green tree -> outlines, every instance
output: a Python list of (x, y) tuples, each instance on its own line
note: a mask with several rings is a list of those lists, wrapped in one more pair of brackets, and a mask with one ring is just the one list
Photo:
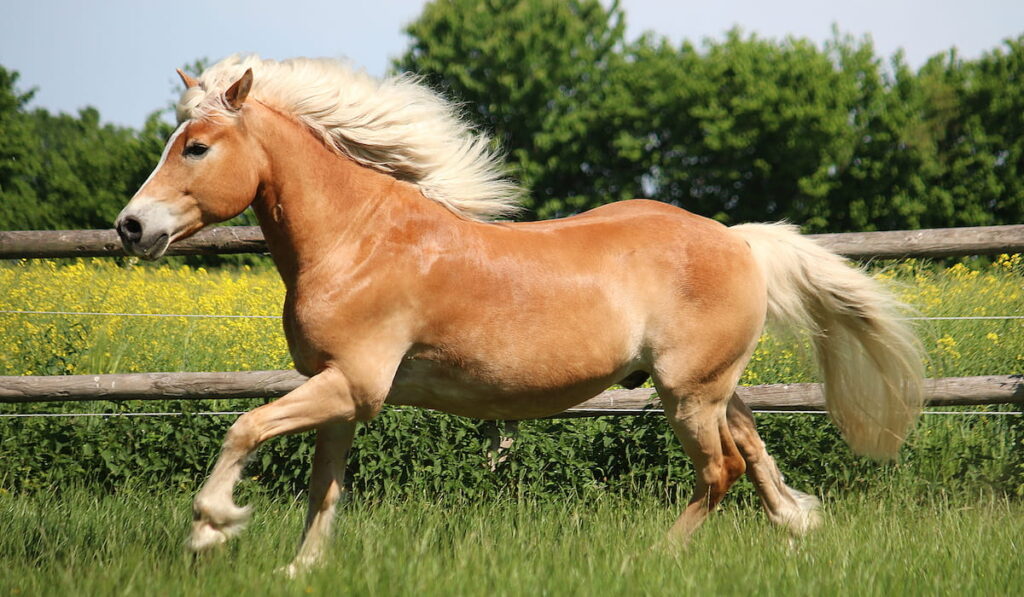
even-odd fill
[(849, 159), (851, 140), (849, 118), (857, 98), (857, 85), (824, 53), (805, 40), (788, 39), (781, 43), (745, 36), (733, 29), (722, 42), (706, 42), (703, 53), (686, 42), (674, 54), (644, 38), (631, 48), (634, 81), (652, 77), (655, 71), (662, 73), (655, 88), (638, 88), (629, 95), (647, 98), (648, 114), (661, 117), (640, 119), (657, 125), (634, 133), (635, 137), (650, 139), (649, 149), (655, 151), (651, 182), (655, 196), (729, 223), (759, 219), (789, 218), (819, 229), (826, 225), (824, 204), (836, 186), (837, 165)]
[(822, 49), (803, 39), (767, 40), (733, 30), (723, 40), (677, 46), (650, 34), (628, 44), (623, 37), (623, 11), (584, 0), (436, 0), (408, 30), (412, 45), (395, 67), (423, 74), (432, 85), (466, 104), (469, 115), (507, 149), (515, 175), (533, 192), (528, 217), (553, 217), (634, 196), (654, 197), (727, 222), (788, 219), (810, 231), (887, 229), (1017, 222), (1024, 213), (1024, 87), (1022, 38), (1006, 41), (1004, 47), (970, 63), (957, 59), (955, 53), (935, 57), (916, 74), (898, 53), (887, 62), (877, 56), (870, 39), (857, 40), (837, 33)]
[[(592, 169), (603, 164), (601, 150), (608, 146), (612, 131), (603, 124), (611, 68), (622, 45), (624, 28), (622, 12), (614, 2), (609, 9), (596, 0), (437, 0), (426, 5), (419, 19), (406, 29), (413, 42), (395, 67), (423, 75), (428, 83), (466, 105), (468, 115), (507, 150), (515, 175), (534, 193), (527, 206), (536, 216), (547, 217), (577, 211), (592, 204), (593, 179), (602, 175)], [(614, 188), (605, 190), (605, 201), (625, 197)]]
[(11, 223), (20, 222), (27, 228), (43, 227), (53, 220), (46, 206), (39, 206), (33, 183), (42, 176), (43, 171), (31, 121), (23, 111), (33, 95), (34, 91), (22, 92), (15, 87), (19, 74), (0, 66), (0, 228), (10, 228)]
[[(848, 113), (845, 147), (830, 174), (832, 183), (825, 199), (810, 216), (814, 230), (869, 230), (919, 227), (926, 211), (921, 194), (930, 168), (934, 167), (934, 160), (929, 158), (929, 134), (922, 116), (926, 99), (914, 74), (906, 65), (900, 53), (893, 57), (887, 70), (868, 39), (860, 42), (836, 34), (826, 49), (855, 94)], [(795, 216), (793, 221), (804, 222)]]
[(120, 209), (145, 179), (158, 159), (171, 128), (154, 112), (141, 131), (101, 123), (99, 113), (93, 108), (81, 109), (77, 116), (65, 114), (54, 115), (43, 109), (27, 110), (27, 104), (33, 93), (21, 93), (15, 87), (17, 73), (0, 68), (0, 229), (109, 228)]
[(64, 114), (54, 116), (43, 110), (37, 110), (31, 114), (37, 140), (40, 147), (45, 175), (40, 177), (35, 184), (38, 197), (43, 204), (54, 206), (59, 218), (55, 225), (89, 228), (109, 228), (117, 214), (145, 178), (157, 158), (151, 154), (153, 146), (147, 147), (142, 138), (130, 129), (101, 124), (99, 114), (94, 108), (84, 108), (76, 117)]
[(934, 97), (931, 101), (935, 155), (938, 166), (927, 190), (929, 205), (937, 207), (939, 225), (979, 225), (1020, 222), (1024, 217), (1024, 36), (1004, 41), (1003, 46), (973, 61), (960, 61), (954, 52), (934, 58), (923, 67), (919, 76)]

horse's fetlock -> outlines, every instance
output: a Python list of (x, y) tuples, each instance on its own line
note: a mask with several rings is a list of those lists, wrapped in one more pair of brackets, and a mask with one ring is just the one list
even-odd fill
[(237, 506), (229, 500), (219, 500), (200, 495), (195, 498), (193, 505), (193, 521), (207, 521), (219, 527), (243, 524), (248, 520), (252, 509), (248, 506), (244, 507)]
[(205, 521), (196, 521), (193, 525), (193, 530), (186, 544), (187, 548), (194, 553), (199, 553), (207, 551), (226, 542), (228, 538), (227, 534), (220, 529)]

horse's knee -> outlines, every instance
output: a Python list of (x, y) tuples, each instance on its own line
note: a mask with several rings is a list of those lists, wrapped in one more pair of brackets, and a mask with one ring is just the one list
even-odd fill
[(339, 482), (332, 482), (323, 493), (322, 496), (317, 496), (311, 491), (309, 497), (310, 508), (312, 512), (321, 513), (327, 513), (332, 511), (340, 500), (343, 493), (343, 489)]
[(249, 451), (257, 446), (259, 439), (259, 434), (254, 424), (252, 412), (241, 415), (227, 431), (223, 444), (224, 449), (237, 449), (245, 451)]

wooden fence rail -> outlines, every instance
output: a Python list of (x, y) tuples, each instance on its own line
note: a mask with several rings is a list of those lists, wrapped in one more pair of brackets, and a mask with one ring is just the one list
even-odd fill
[[(82, 376), (22, 376), (0, 377), (0, 403), (21, 403), (54, 401), (276, 398), (297, 387), (305, 378), (292, 370), (218, 373), (158, 373)], [(937, 257), (1024, 252), (1024, 225), (899, 231), (809, 235), (831, 250), (854, 259), (917, 257)], [(77, 231), (0, 231), (0, 259), (112, 256), (125, 255), (114, 230), (81, 230)], [(1024, 384), (1020, 375), (927, 379), (928, 405), (972, 405), (1010, 403), (1024, 404)], [(219, 227), (208, 229), (171, 246), (167, 254), (186, 255), (266, 252), (266, 245), (259, 227)], [(794, 410), (824, 408), (820, 384), (781, 384), (739, 388), (740, 395), (754, 410)], [(604, 414), (640, 414), (658, 405), (652, 389), (610, 390), (559, 416), (594, 416)]]
[[(916, 257), (923, 258), (1024, 252), (1024, 225), (1001, 226), (828, 234), (809, 235), (831, 250), (855, 259)], [(0, 259), (117, 256), (124, 256), (119, 239), (113, 230), (70, 230), (66, 231), (0, 231)], [(203, 230), (192, 237), (175, 243), (168, 250), (167, 255), (227, 254), (232, 253), (259, 253), (268, 251), (259, 227), (226, 226)]]
[[(176, 400), (266, 398), (279, 397), (298, 386), (307, 379), (296, 372), (284, 370), (210, 373), (157, 373), (57, 376), (18, 376), (0, 377), (0, 403), (61, 402), (96, 400), (120, 401), (129, 400)], [(1007, 403), (1024, 404), (1024, 376), (1020, 375), (989, 376), (927, 379), (925, 387), (927, 404), (931, 406), (964, 406)], [(825, 408), (820, 384), (803, 383), (738, 387), (739, 396), (754, 410), (815, 410)], [(640, 414), (661, 407), (653, 389), (641, 388), (632, 390), (609, 390), (563, 413), (559, 417), (597, 416), (612, 414)]]

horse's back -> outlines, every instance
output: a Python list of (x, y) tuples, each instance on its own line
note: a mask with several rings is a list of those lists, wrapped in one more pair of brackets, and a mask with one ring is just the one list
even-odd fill
[(499, 225), (526, 231), (557, 233), (578, 228), (602, 228), (606, 226), (618, 228), (628, 228), (656, 226), (678, 226), (725, 230), (723, 225), (715, 221), (664, 202), (645, 199), (632, 199), (605, 204), (586, 211), (563, 218), (537, 221), (500, 223)]
[(643, 302), (652, 310), (685, 311), (708, 309), (717, 310), (716, 305), (742, 307), (730, 298), (752, 296), (754, 305), (763, 301), (762, 276), (745, 240), (719, 222), (662, 202), (637, 199), (607, 204), (565, 219), (509, 225), (515, 229), (530, 233), (522, 237), (524, 251), (532, 251), (530, 239), (542, 235), (549, 241), (542, 243), (545, 251), (555, 251), (603, 276), (609, 284), (630, 295), (632, 300)]
[(690, 272), (699, 265), (695, 260), (708, 264), (729, 260), (741, 267), (749, 266), (749, 248), (745, 241), (721, 223), (666, 203), (641, 198), (602, 205), (589, 211), (560, 219), (532, 222), (501, 224), (510, 229), (524, 233), (520, 240), (527, 251), (532, 243), (544, 237), (569, 250), (579, 246), (589, 253), (615, 252), (618, 257), (638, 262), (630, 265), (671, 263), (677, 266), (684, 265)]

